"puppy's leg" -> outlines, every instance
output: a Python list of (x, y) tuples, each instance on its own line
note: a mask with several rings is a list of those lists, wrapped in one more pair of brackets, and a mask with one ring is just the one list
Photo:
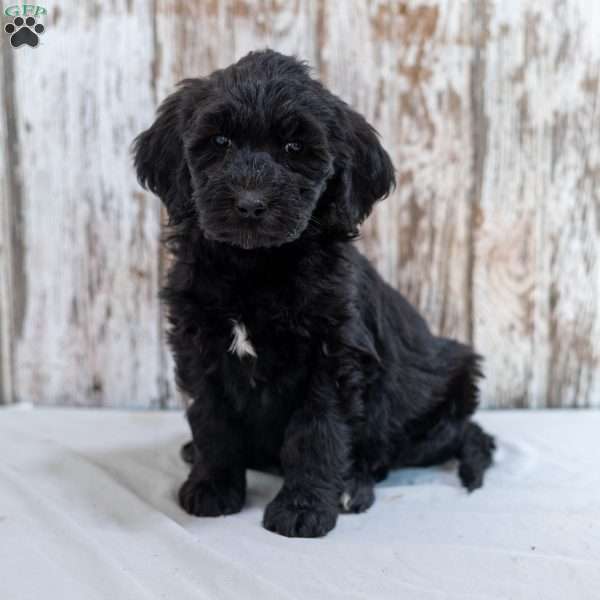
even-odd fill
[(478, 404), (478, 394), (477, 383), (481, 376), (480, 359), (469, 347), (450, 340), (442, 340), (444, 347), (444, 364), (454, 366), (448, 384), (446, 396), (447, 415), (440, 421), (434, 431), (429, 434), (429, 444), (421, 444), (421, 462), (438, 463), (452, 456), (459, 460), (459, 478), (466, 489), (471, 492), (483, 485), (484, 473), (492, 463), (495, 446), (493, 438), (484, 432), (482, 428), (470, 419)]
[(243, 436), (240, 428), (226, 412), (226, 403), (217, 401), (207, 389), (192, 405), (188, 411), (188, 416), (193, 436), (193, 466), (187, 480), (179, 490), (179, 502), (183, 509), (196, 516), (215, 516), (235, 513), (240, 511), (244, 504), (246, 489), (245, 466), (243, 455)]
[(286, 431), (281, 457), (284, 479), (282, 488), (275, 498), (266, 508), (263, 523), (266, 529), (290, 537), (322, 537), (335, 526), (340, 507), (339, 503), (344, 487), (343, 478), (348, 469), (350, 436), (348, 428), (337, 412), (335, 383), (326, 371), (322, 370), (316, 376), (309, 401), (293, 415)]
[(413, 441), (408, 451), (404, 453), (397, 466), (403, 467), (428, 466), (439, 464), (452, 459), (457, 459), (459, 463), (459, 477), (464, 487), (470, 492), (482, 486), (485, 472), (492, 463), (495, 444), (493, 437), (488, 434), (477, 424), (466, 419), (461, 421), (449, 420), (440, 423), (417, 442)]

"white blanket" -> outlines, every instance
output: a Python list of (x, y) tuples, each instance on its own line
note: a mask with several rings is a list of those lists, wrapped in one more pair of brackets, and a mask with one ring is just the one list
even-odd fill
[(323, 539), (286, 539), (261, 528), (262, 511), (282, 481), (271, 475), (249, 473), (248, 505), (240, 515), (217, 518), (194, 518), (180, 511), (174, 496), (187, 471), (177, 452), (189, 435), (182, 414), (78, 410), (0, 409), (0, 600), (271, 599), (442, 599), (449, 598), (531, 600), (599, 600), (600, 592), (600, 412), (509, 412), (481, 413), (478, 420), (497, 436), (500, 450), (483, 489), (469, 495), (459, 486), (454, 466), (397, 472), (377, 488), (377, 502), (367, 514), (340, 516), (336, 529)]

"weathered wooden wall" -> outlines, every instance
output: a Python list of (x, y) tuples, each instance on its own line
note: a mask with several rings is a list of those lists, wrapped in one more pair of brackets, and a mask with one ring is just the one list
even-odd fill
[(162, 215), (157, 201), (137, 187), (127, 151), (131, 138), (151, 122), (155, 105), (184, 76), (200, 76), (229, 63), (251, 50), (268, 46), (306, 58), (329, 87), (369, 117), (379, 131), (397, 166), (399, 187), (364, 226), (361, 244), (383, 274), (425, 312), (436, 331), (473, 341), (487, 357), (483, 402), (489, 407), (600, 406), (600, 4), (595, 0), (448, 0), (442, 1), (226, 0), (114, 0), (107, 2), (46, 2), (49, 13), (41, 47), (11, 49), (4, 35), (1, 58), (0, 165), (0, 399), (57, 404), (166, 407), (179, 405), (162, 336), (161, 312), (156, 297), (165, 260), (158, 244)]

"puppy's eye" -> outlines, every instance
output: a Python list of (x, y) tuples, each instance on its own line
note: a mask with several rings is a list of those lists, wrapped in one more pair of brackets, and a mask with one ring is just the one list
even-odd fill
[(213, 136), (212, 140), (215, 145), (221, 148), (226, 148), (231, 146), (231, 139), (225, 136), (221, 135), (215, 135), (217, 136)]
[(285, 144), (284, 149), (286, 153), (291, 154), (302, 152), (303, 146), (300, 142), (289, 142)]

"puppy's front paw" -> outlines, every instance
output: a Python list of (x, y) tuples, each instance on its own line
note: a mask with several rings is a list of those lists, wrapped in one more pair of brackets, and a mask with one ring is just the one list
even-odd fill
[(243, 482), (231, 480), (207, 481), (189, 477), (181, 487), (178, 496), (181, 507), (190, 514), (197, 516), (216, 516), (233, 514), (241, 511), (245, 500), (245, 486)]
[(264, 527), (273, 532), (289, 537), (321, 537), (328, 533), (335, 526), (338, 514), (337, 510), (328, 504), (296, 494), (282, 490), (266, 508), (263, 520)]

